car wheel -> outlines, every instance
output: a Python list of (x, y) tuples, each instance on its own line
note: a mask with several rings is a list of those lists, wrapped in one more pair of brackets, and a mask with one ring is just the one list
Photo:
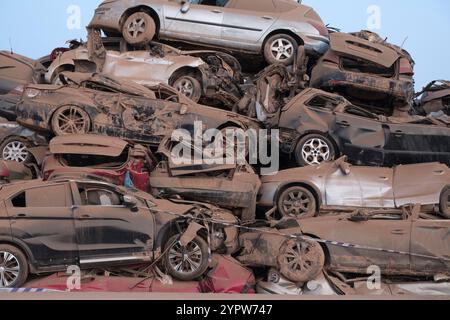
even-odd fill
[(317, 134), (311, 134), (304, 137), (299, 141), (296, 148), (295, 153), (296, 160), (299, 166), (319, 165), (325, 162), (328, 162), (336, 160), (336, 153), (334, 145), (330, 139), (323, 135)]
[(197, 103), (200, 99), (202, 95), (202, 86), (200, 82), (195, 78), (190, 76), (182, 76), (173, 82), (173, 86), (177, 91), (191, 99), (193, 101)]
[(151, 16), (146, 13), (142, 12), (136, 12), (127, 18), (122, 28), (122, 32), (123, 36), (128, 44), (138, 46), (145, 45), (151, 41), (154, 37), (156, 33), (156, 26), (155, 22)]
[(448, 188), (445, 188), (441, 195), (440, 200), (440, 211), (441, 213), (445, 218), (450, 219), (450, 187), (446, 187)]
[(1, 156), (3, 160), (11, 161), (15, 161), (21, 163), (29, 161), (31, 157), (31, 155), (28, 150), (30, 144), (23, 139), (19, 137), (10, 137), (3, 142), (0, 146)]
[(89, 116), (84, 110), (79, 107), (75, 106), (68, 105), (60, 108), (54, 113), (52, 120), (52, 127), (53, 133), (57, 136), (72, 134), (87, 134), (90, 130), (90, 125), (91, 127)]
[(19, 288), (24, 284), (27, 279), (28, 275), (28, 265), (26, 257), (20, 250), (12, 246), (8, 245), (0, 244), (0, 288)]
[(166, 255), (165, 256), (165, 265), (170, 275), (179, 280), (184, 281), (191, 281), (196, 279), (203, 275), (208, 267), (209, 263), (209, 254), (208, 245), (205, 240), (198, 236), (197, 236), (184, 248), (179, 240), (180, 236), (175, 234), (168, 242), (168, 247), (165, 248)]
[(325, 264), (325, 255), (322, 248), (318, 242), (306, 240), (300, 240), (290, 239), (281, 248), (278, 258), (278, 262), (280, 273), (289, 280), (296, 283), (301, 282), (307, 282), (313, 280), (319, 276), (323, 269)]
[(269, 38), (266, 42), (264, 48), (264, 56), (267, 63), (272, 64), (279, 64), (288, 65), (293, 64), (298, 45), (297, 41), (292, 37), (288, 35), (284, 34), (278, 34)]
[(281, 194), (279, 198), (278, 197), (277, 206), (280, 214), (284, 217), (289, 217), (299, 219), (314, 217), (317, 213), (317, 209), (316, 200), (314, 196), (310, 191), (303, 187), (297, 186), (286, 189)]

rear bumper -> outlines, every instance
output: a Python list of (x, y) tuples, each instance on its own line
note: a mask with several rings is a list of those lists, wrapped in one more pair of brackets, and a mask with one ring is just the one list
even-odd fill
[(317, 88), (344, 87), (352, 87), (361, 90), (386, 94), (405, 101), (410, 101), (414, 95), (413, 80), (398, 80), (365, 74), (345, 71), (341, 70), (337, 65), (329, 63), (323, 63), (316, 66), (312, 71), (311, 86)]
[(102, 5), (95, 10), (94, 16), (88, 26), (88, 28), (98, 28), (108, 30), (116, 31), (121, 32), (121, 27), (120, 25), (122, 16), (126, 9), (118, 6), (119, 5), (113, 5), (116, 3), (110, 3), (112, 4)]

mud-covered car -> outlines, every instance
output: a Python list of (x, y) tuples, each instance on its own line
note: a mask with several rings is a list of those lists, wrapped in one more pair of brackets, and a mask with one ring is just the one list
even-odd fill
[(229, 54), (213, 51), (182, 51), (164, 44), (151, 42), (146, 50), (127, 50), (126, 44), (121, 43), (121, 39), (109, 38), (101, 38), (97, 30), (89, 30), (88, 42), (80, 44), (76, 49), (65, 52), (53, 61), (45, 76), (46, 83), (60, 83), (59, 75), (63, 72), (69, 71), (93, 73), (97, 72), (102, 74), (136, 82), (147, 87), (163, 83), (172, 86), (195, 102), (207, 99), (211, 101), (218, 99), (226, 107), (230, 108), (241, 98), (241, 91), (239, 86), (241, 78), (241, 67), (238, 61)]
[(437, 114), (440, 112), (447, 115), (450, 115), (450, 81), (442, 80), (433, 81), (424, 87), (422, 91), (416, 94), (415, 108), (417, 113), (421, 115)]
[(243, 222), (254, 221), (255, 217), (257, 197), (261, 183), (259, 177), (251, 166), (247, 164), (240, 165), (236, 163), (230, 164), (213, 164), (209, 165), (204, 162), (200, 167), (194, 163), (194, 158), (190, 159), (184, 163), (178, 163), (174, 161), (171, 152), (171, 148), (173, 144), (170, 139), (165, 139), (160, 146), (158, 152), (163, 159), (151, 174), (150, 183), (154, 195), (166, 198), (174, 197), (178, 196), (188, 200), (207, 202), (225, 208), (232, 210)]
[[(421, 213), (419, 207), (408, 206), (396, 211), (382, 210), (371, 210), (306, 219), (299, 222), (299, 227), (293, 227), (265, 233), (256, 231), (242, 234), (239, 239), (244, 246), (244, 251), (237, 259), (247, 265), (277, 268), (284, 277), (293, 282), (305, 282), (315, 279), (324, 268), (328, 271), (362, 275), (367, 274), (369, 266), (379, 266), (382, 276), (398, 276), (431, 277), (450, 274), (450, 232), (450, 220), (444, 220)], [(289, 239), (294, 235), (298, 239)]]
[(235, 51), (263, 54), (268, 63), (280, 63), (289, 64), (293, 61), (296, 49), (300, 45), (304, 45), (308, 52), (316, 56), (324, 53), (329, 47), (328, 30), (319, 16), (312, 8), (293, 1), (285, 0), (259, 0), (256, 7), (254, 0), (176, 0), (143, 0), (137, 1), (121, 0), (119, 1), (104, 1), (96, 10), (89, 27), (102, 29), (108, 34), (122, 34), (128, 43), (135, 45), (141, 45), (147, 43), (155, 37), (162, 39), (192, 43), (224, 48)]
[(29, 151), (30, 148), (46, 147), (48, 143), (46, 137), (41, 135), (34, 131), (26, 128), (13, 121), (8, 121), (5, 119), (0, 118), (0, 158), (7, 161), (26, 162), (33, 160), (33, 156)]
[(25, 180), (30, 180), (39, 178), (41, 174), (39, 167), (33, 163), (21, 163), (13, 161), (0, 160), (0, 185)]
[(96, 74), (64, 73), (62, 78), (69, 79), (68, 85), (33, 85), (26, 88), (24, 92), (22, 101), (17, 105), (17, 121), (24, 126), (40, 131), (58, 135), (94, 133), (118, 137), (146, 145), (158, 146), (162, 139), (167, 136), (171, 136), (175, 129), (184, 129), (193, 133), (195, 121), (202, 122), (203, 130), (212, 129), (238, 128), (245, 130), (251, 128), (258, 129), (260, 124), (249, 118), (218, 109), (197, 104), (176, 94), (163, 100), (156, 98), (159, 93), (135, 83)]
[(279, 111), (275, 115), (276, 119), (274, 128), (280, 129), (280, 147), (283, 152), (294, 156), (299, 166), (313, 165), (337, 159), (342, 155), (347, 155), (351, 163), (362, 165), (389, 166), (400, 164), (407, 164), (431, 162), (440, 162), (450, 165), (450, 130), (448, 120), (429, 117), (414, 116), (396, 117), (387, 117), (378, 115), (358, 106), (352, 104), (341, 96), (315, 89), (307, 89), (294, 98)]
[[(230, 254), (237, 249), (237, 231), (235, 227), (223, 226), (220, 222), (234, 224), (238, 220), (229, 212), (212, 206), (189, 202), (178, 203), (156, 199), (146, 193), (96, 181), (74, 180), (62, 180), (47, 181), (35, 180), (0, 186), (0, 197), (5, 202), (0, 212), (0, 287), (20, 287), (26, 280), (29, 274), (37, 274), (67, 270), (67, 266), (78, 265), (84, 270), (102, 266), (129, 265), (159, 261), (165, 266), (167, 272), (178, 280), (189, 281), (201, 277), (209, 265), (210, 252)], [(199, 218), (214, 219), (214, 223), (205, 222)]]
[(149, 191), (149, 181), (150, 173), (154, 167), (155, 161), (148, 149), (140, 145), (134, 145), (118, 138), (95, 135), (68, 135), (53, 138), (49, 144), (49, 153), (42, 164), (42, 175), (44, 179), (50, 179), (55, 176), (83, 174), (102, 177), (114, 184), (122, 186), (134, 187), (143, 191)]
[(414, 62), (408, 52), (401, 48), (388, 43), (377, 34), (367, 31), (363, 31), (355, 33), (334, 33), (330, 34), (331, 43), (329, 51), (321, 57), (312, 71), (310, 83), (312, 87), (342, 94), (354, 103), (369, 108), (378, 113), (390, 116), (399, 111), (404, 110), (408, 111), (414, 97)]
[(446, 165), (438, 163), (431, 163), (408, 165), (400, 165), (393, 168), (353, 166), (346, 161), (346, 157), (342, 157), (336, 161), (320, 165), (281, 171), (276, 175), (263, 177), (260, 192), (259, 205), (266, 207), (276, 207), (282, 216), (302, 218), (315, 216), (319, 211), (348, 210), (355, 208), (398, 208), (413, 203), (421, 204), (423, 212), (439, 213), (450, 219), (450, 170)]
[(0, 51), (0, 116), (6, 118), (11, 121), (14, 121), (16, 117), (15, 112), (15, 108), (20, 99), (21, 98), (24, 86), (30, 83), (43, 83), (43, 76), (46, 68), (38, 62), (29, 58), (13, 53), (5, 51)]

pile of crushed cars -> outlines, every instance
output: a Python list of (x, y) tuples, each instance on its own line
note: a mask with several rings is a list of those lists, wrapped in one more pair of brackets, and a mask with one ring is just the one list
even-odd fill
[[(450, 82), (434, 80), (419, 93), (414, 92), (414, 60), (408, 52), (369, 31), (346, 33), (328, 29), (314, 9), (290, 0), (258, 0), (257, 11), (253, 0), (139, 1), (103, 1), (87, 29), (87, 41), (69, 41), (69, 48), (56, 48), (50, 55), (37, 61), (6, 51), (0, 52), (0, 237), (0, 289), (5, 290), (46, 291), (253, 293), (306, 295), (407, 294), (450, 294)], [(283, 169), (274, 175), (260, 176), (260, 167), (247, 164), (181, 165), (172, 159), (174, 144), (170, 138), (175, 129), (192, 130), (195, 121), (202, 121), (203, 129), (278, 129)], [(375, 274), (381, 274), (380, 286), (367, 286)], [(81, 271), (80, 286), (72, 285), (77, 268)]]

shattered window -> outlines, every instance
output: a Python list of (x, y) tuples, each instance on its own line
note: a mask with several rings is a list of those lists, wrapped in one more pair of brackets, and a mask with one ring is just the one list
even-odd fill
[(391, 78), (395, 76), (396, 72), (396, 65), (395, 63), (389, 68), (384, 67), (374, 63), (368, 61), (349, 58), (344, 56), (341, 60), (341, 64), (343, 69), (348, 71), (362, 73), (377, 75), (382, 77)]
[(310, 100), (307, 104), (309, 107), (320, 108), (331, 110), (335, 108), (339, 105), (339, 101), (336, 100), (326, 96), (324, 96), (318, 95), (320, 96), (316, 96)]
[(123, 203), (121, 195), (113, 191), (107, 189), (103, 189), (86, 187), (79, 187), (79, 191), (81, 199), (82, 206), (121, 206)]
[(64, 165), (70, 167), (94, 167), (111, 168), (115, 168), (123, 166), (128, 160), (129, 156), (129, 148), (126, 148), (119, 157), (100, 156), (98, 155), (74, 154), (65, 154), (60, 156), (60, 162)]

